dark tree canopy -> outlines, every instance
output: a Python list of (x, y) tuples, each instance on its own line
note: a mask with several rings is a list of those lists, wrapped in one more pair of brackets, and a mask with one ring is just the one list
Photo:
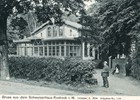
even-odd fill
[[(96, 30), (96, 28), (98, 32), (92, 32), (94, 36), (98, 36), (97, 33), (99, 33), (102, 38), (101, 37), (102, 42), (98, 42), (102, 44), (102, 51), (109, 56), (117, 56), (115, 55), (124, 53), (125, 55), (129, 55), (130, 53), (130, 46), (133, 39), (137, 39), (135, 38), (139, 35), (140, 27), (140, 1), (138, 0), (95, 0), (97, 1), (90, 10), (90, 13), (92, 13), (90, 16), (92, 17), (91, 20), (99, 21), (96, 23), (98, 24), (97, 27), (92, 27), (95, 26), (94, 24), (90, 25), (89, 25), (91, 28)], [(87, 24), (89, 24), (88, 22)]]
[(56, 18), (56, 21), (58, 16), (58, 18), (62, 16), (63, 11), (69, 11), (71, 13), (75, 13), (81, 9), (84, 5), (82, 0), (2, 0), (0, 6), (0, 17), (1, 19), (6, 17), (9, 16), (9, 15), (15, 13), (13, 14), (26, 13), (30, 10), (34, 10), (36, 13), (38, 17), (39, 21), (42, 21), (43, 22), (47, 20), (52, 17)]
[(22, 38), (23, 40), (24, 36), (29, 36), (29, 32), (27, 32), (28, 27), (27, 29), (28, 24), (26, 20), (25, 21), (23, 17), (15, 17), (15, 19), (14, 17), (10, 23), (12, 23), (10, 25), (12, 29), (11, 32), (12, 30), (13, 34), (15, 30), (16, 31), (18, 32), (15, 32), (16, 34), (14, 35), (18, 35), (21, 40)]
[(45, 22), (49, 20), (53, 17), (54, 18), (56, 23), (60, 23), (61, 22), (61, 18), (62, 14), (66, 11), (70, 13), (68, 14), (74, 13), (72, 14), (76, 14), (81, 8), (82, 10), (83, 4), (82, 0), (53, 0), (53, 2), (49, 0), (42, 0), (42, 3), (38, 6), (36, 8), (35, 12), (37, 16), (38, 20), (39, 21), (44, 23)]

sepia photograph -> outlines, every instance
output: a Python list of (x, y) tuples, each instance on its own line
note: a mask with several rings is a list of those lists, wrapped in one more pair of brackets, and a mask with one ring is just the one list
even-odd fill
[[(55, 99), (69, 99), (67, 98), (58, 98), (63, 95), (68, 96), (115, 96), (133, 96), (140, 97), (140, 0), (1, 0), (0, 5), (0, 94), (4, 100), (8, 99), (8, 95), (29, 95), (31, 99), (38, 99), (32, 95), (52, 95), (56, 96)], [(82, 97), (78, 100), (89, 100), (89, 98)], [(113, 98), (109, 100), (122, 100), (121, 98), (113, 99)], [(99, 98), (102, 100), (108, 100), (104, 98)], [(90, 98), (93, 100), (97, 98)], [(47, 97), (46, 100), (51, 98)], [(74, 100), (74, 97), (70, 98)], [(138, 100), (137, 98), (132, 100)]]

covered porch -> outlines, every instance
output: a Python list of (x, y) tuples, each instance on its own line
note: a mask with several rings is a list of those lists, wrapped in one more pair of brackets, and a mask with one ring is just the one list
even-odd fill
[(70, 39), (66, 39), (48, 40), (39, 39), (36, 39), (28, 41), (23, 41), (17, 42), (17, 55), (20, 56), (27, 56), (44, 57), (63, 57), (61, 58), (70, 57), (78, 57), (84, 59), (82, 60), (93, 59), (99, 59), (98, 54), (96, 51), (96, 49), (92, 44), (84, 42), (81, 43), (81, 41), (74, 40)]

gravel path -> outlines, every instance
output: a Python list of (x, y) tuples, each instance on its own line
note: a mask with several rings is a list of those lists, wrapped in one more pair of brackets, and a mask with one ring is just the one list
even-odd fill
[(115, 95), (113, 96), (119, 95), (124, 96), (122, 95), (127, 96), (140, 96), (140, 81), (137, 80), (131, 77), (126, 77), (124, 74), (119, 76), (120, 75), (112, 75), (111, 73), (108, 79), (109, 79), (109, 88), (106, 88), (102, 87), (103, 83), (102, 82), (102, 77), (100, 76), (101, 70), (97, 70), (97, 74), (95, 76), (98, 80), (98, 85), (96, 87), (95, 92), (96, 90), (95, 95)]
[(1, 96), (2, 94), (21, 95), (19, 94), (26, 95), (98, 95), (103, 96), (103, 95), (124, 96), (140, 96), (140, 82), (136, 80), (131, 77), (125, 77), (123, 74), (121, 77), (116, 75), (111, 75), (110, 73), (109, 81), (110, 87), (108, 88), (101, 87), (102, 85), (102, 79), (100, 75), (101, 71), (102, 70), (97, 70), (97, 74), (95, 76), (98, 80), (98, 85), (90, 87), (96, 91), (93, 93), (85, 94), (72, 91), (57, 89), (47, 87), (43, 87), (31, 85), (28, 85), (24, 83), (17, 83), (8, 81), (4, 81), (0, 80), (0, 92)]

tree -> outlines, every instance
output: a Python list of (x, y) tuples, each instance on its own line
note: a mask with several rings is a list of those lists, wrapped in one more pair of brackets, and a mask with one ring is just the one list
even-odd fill
[(96, 48), (96, 53), (97, 51), (100, 55), (101, 53), (101, 49), (100, 51), (101, 47), (101, 43), (102, 45), (103, 43), (102, 44), (103, 40), (101, 32), (102, 31), (100, 27), (99, 22), (98, 15), (96, 14), (96, 10), (98, 6), (94, 4), (92, 5), (95, 5), (91, 7), (88, 11), (82, 10), (80, 13), (81, 16), (80, 17), (79, 22), (82, 26), (81, 32), (82, 34), (80, 38), (81, 41), (88, 42), (92, 43), (92, 46)]
[[(97, 30), (99, 27), (99, 32), (98, 32), (102, 38), (100, 43), (102, 46), (102, 50), (106, 56), (107, 57), (111, 56), (115, 57), (117, 54), (121, 54), (124, 53), (125, 55), (129, 55), (130, 53), (130, 47), (132, 39), (136, 39), (137, 36), (140, 29), (139, 26), (140, 20), (139, 22), (140, 14), (140, 9), (139, 11), (140, 5), (140, 1), (138, 0), (95, 0), (97, 1), (93, 6), (90, 10), (90, 13), (92, 13), (92, 20), (98, 20), (98, 25)], [(94, 6), (94, 9), (91, 9), (93, 8)], [(94, 27), (95, 29), (97, 28), (95, 27)], [(95, 36), (97, 35), (95, 34), (94, 34)], [(98, 17), (95, 17), (96, 16)], [(91, 28), (91, 25), (90, 26)]]
[(7, 20), (11, 13), (12, 15), (13, 11), (18, 13), (22, 13), (23, 11), (27, 11), (28, 9), (26, 8), (30, 7), (30, 2), (27, 0), (23, 1), (17, 0), (1, 0), (0, 9), (0, 60), (1, 74), (0, 72), (1, 79), (9, 79), (9, 75), (8, 60), (8, 46), (7, 31)]
[(27, 24), (26, 19), (25, 21), (23, 17), (15, 17), (13, 20), (12, 18), (11, 25), (13, 29), (11, 29), (17, 31), (16, 34), (17, 35), (18, 35), (20, 39), (23, 39), (25, 35), (26, 36), (30, 36), (29, 32), (27, 32), (28, 26), (28, 22)]
[(39, 25), (40, 27), (40, 23), (39, 23), (36, 15), (34, 11), (30, 11), (25, 15), (22, 17), (25, 19), (28, 24), (27, 29), (28, 29), (28, 33), (30, 33), (34, 31)]
[(132, 38), (133, 38), (137, 35), (133, 33), (139, 30), (133, 28), (139, 23), (140, 14), (139, 16), (140, 9), (139, 11), (140, 6), (139, 5), (139, 1), (137, 0), (116, 0), (118, 1), (110, 2), (109, 1), (108, 6), (104, 6), (104, 8), (109, 8), (103, 13), (101, 13), (102, 9), (100, 12), (102, 21), (101, 23), (104, 28), (105, 28), (104, 35), (105, 41), (103, 41), (107, 44), (108, 42), (110, 49), (110, 54), (114, 54), (114, 52), (120, 54), (125, 53), (125, 55), (129, 55), (130, 51), (130, 46)]
[[(58, 21), (57, 17), (61, 17), (61, 11), (66, 10), (67, 10), (74, 13), (76, 12), (78, 8), (82, 7), (82, 0), (48, 0), (1, 0), (0, 9), (0, 59), (1, 75), (1, 79), (6, 79), (10, 78), (9, 74), (8, 59), (8, 47), (7, 30), (7, 21), (8, 17), (12, 14), (17, 14), (21, 13), (25, 14), (31, 10), (36, 11), (37, 17), (40, 20), (38, 21), (46, 22), (48, 20), (52, 17), (56, 18), (57, 23), (59, 20)], [(43, 11), (47, 11), (47, 13), (45, 12)], [(42, 12), (44, 13), (41, 13)]]

